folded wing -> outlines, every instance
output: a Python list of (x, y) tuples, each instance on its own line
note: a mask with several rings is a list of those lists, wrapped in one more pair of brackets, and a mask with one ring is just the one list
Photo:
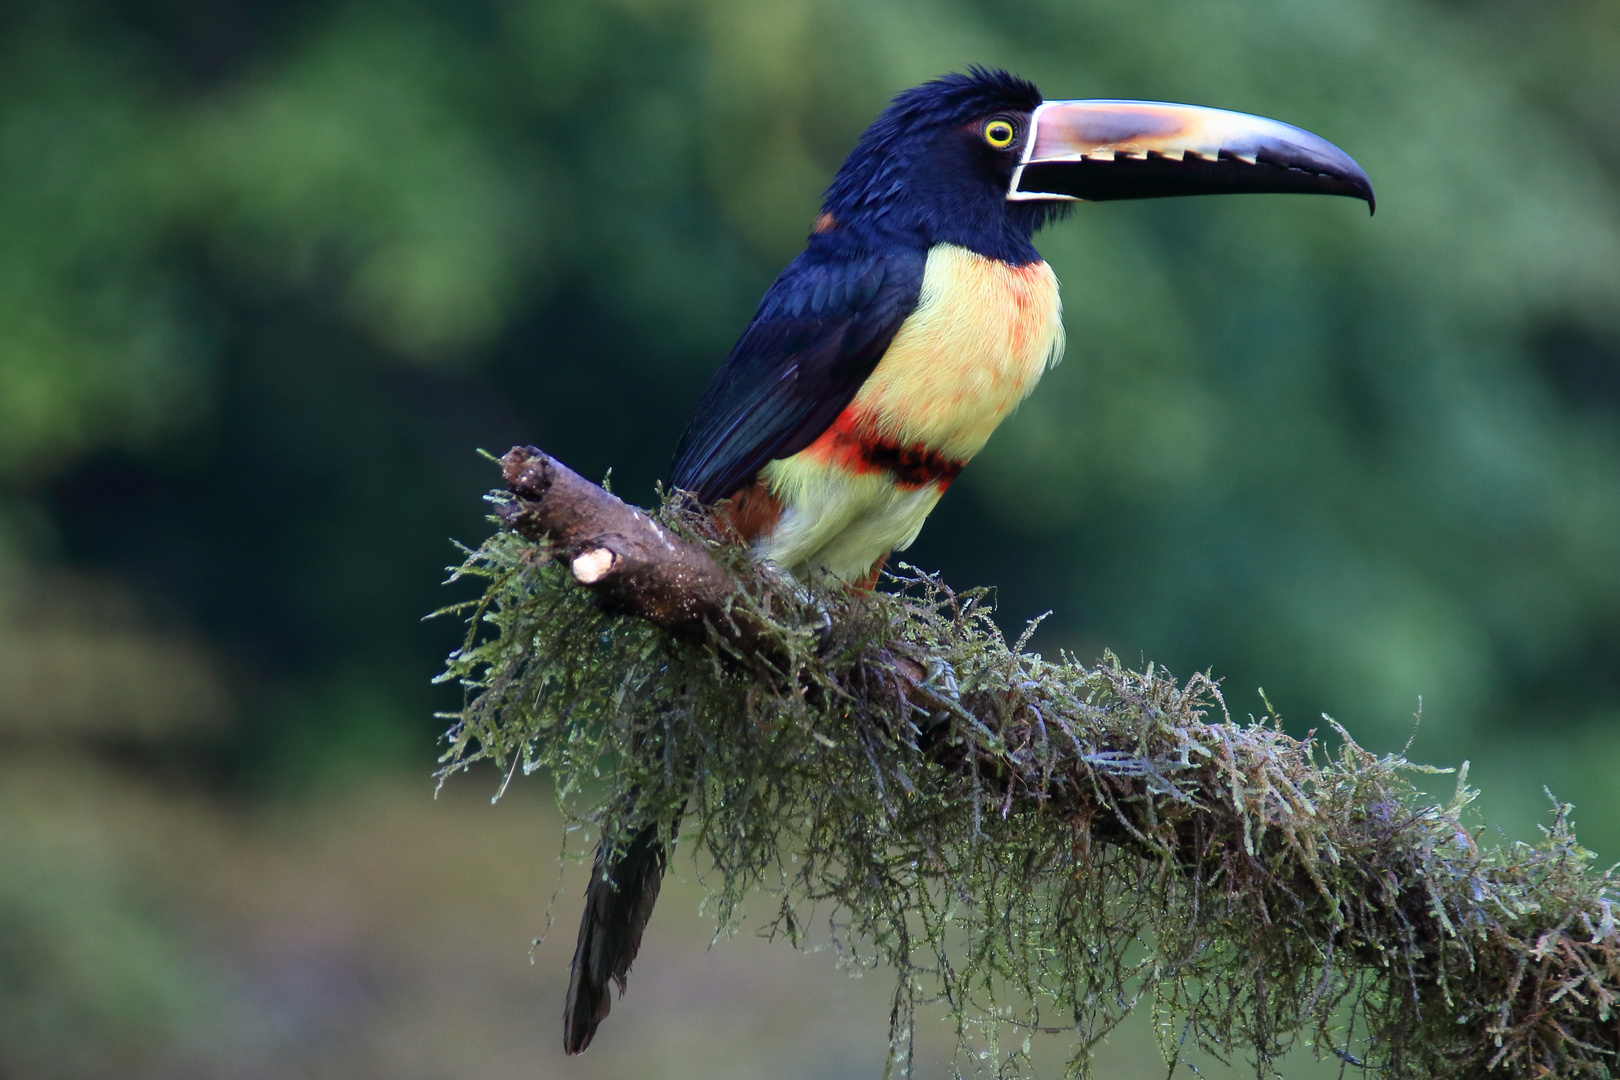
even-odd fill
[(907, 249), (863, 253), (842, 243), (813, 243), (783, 272), (763, 299), (753, 320), (709, 384), (677, 449), (670, 480), (707, 504), (734, 494), (770, 460), (788, 457), (812, 443), (848, 405), (877, 364), (919, 297), (925, 262), (924, 251)]

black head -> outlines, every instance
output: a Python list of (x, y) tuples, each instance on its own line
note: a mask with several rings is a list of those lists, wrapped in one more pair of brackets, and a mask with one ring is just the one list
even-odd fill
[(823, 224), (877, 239), (928, 246), (946, 241), (1007, 261), (1022, 263), (1039, 259), (1030, 241), (1036, 228), (1065, 205), (1058, 202), (1008, 201), (1007, 192), (1027, 141), (1031, 115), (1043, 100), (1033, 84), (1004, 72), (975, 67), (966, 74), (952, 74), (900, 93), (861, 137), (825, 194)]

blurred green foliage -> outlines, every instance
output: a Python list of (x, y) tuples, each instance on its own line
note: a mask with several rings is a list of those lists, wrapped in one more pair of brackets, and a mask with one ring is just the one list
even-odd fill
[[(805, 0), (11, 0), (0, 11), (0, 728), (8, 756), (110, 748), (143, 770), (227, 792), (296, 788), (321, 771), (432, 762), (432, 711), (450, 704), (427, 684), (456, 631), (418, 618), (445, 601), (437, 584), (452, 538), (484, 535), (478, 496), (496, 476), (472, 451), (530, 441), (646, 502), (691, 404), (776, 271), (798, 250), (824, 185), (859, 131), (895, 90), (973, 62), (1013, 67), (1055, 97), (1122, 96), (1192, 101), (1272, 115), (1323, 134), (1354, 154), (1375, 180), (1381, 210), (1371, 222), (1348, 199), (1203, 199), (1085, 207), (1039, 241), (1065, 285), (1070, 354), (944, 501), (909, 558), (958, 582), (998, 585), (1008, 624), (1055, 608), (1036, 646), (1150, 658), (1180, 672), (1211, 668), (1240, 714), (1267, 695), (1302, 727), (1327, 710), (1376, 750), (1403, 745), (1422, 694), (1417, 760), (1473, 758), (1490, 817), (1522, 836), (1546, 809), (1541, 784), (1576, 803), (1582, 838), (1604, 856), (1620, 855), (1620, 120), (1620, 25), (1611, 0), (1181, 0)], [(107, 921), (140, 917), (106, 888)]]

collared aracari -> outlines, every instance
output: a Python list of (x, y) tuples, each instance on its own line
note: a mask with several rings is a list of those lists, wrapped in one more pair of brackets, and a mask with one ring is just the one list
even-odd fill
[[(768, 289), (754, 318), (705, 390), (675, 454), (671, 483), (713, 509), (759, 557), (800, 578), (822, 572), (871, 588), (891, 551), (906, 549), (949, 484), (1064, 350), (1058, 280), (1031, 243), (1036, 230), (1078, 202), (1248, 192), (1338, 194), (1375, 202), (1368, 177), (1345, 152), (1304, 130), (1256, 116), (1188, 105), (1118, 100), (1043, 101), (1033, 84), (1005, 73), (977, 68), (902, 92), (864, 133), (829, 187), (805, 249)], [(583, 1051), (610, 1005), (608, 981), (623, 985), (663, 875), (665, 851), (654, 822), (615, 856), (599, 849), (582, 922), (565, 1017), (565, 1048)]]

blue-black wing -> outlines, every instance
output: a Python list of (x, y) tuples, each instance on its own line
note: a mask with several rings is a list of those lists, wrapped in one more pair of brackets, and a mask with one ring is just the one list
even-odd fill
[(923, 250), (850, 251), (816, 236), (807, 250), (785, 269), (766, 294), (755, 317), (707, 387), (677, 449), (671, 476), (673, 486), (693, 492), (705, 504), (730, 496), (747, 484), (768, 461), (790, 456), (812, 443), (853, 399), (918, 301), (926, 258)]

